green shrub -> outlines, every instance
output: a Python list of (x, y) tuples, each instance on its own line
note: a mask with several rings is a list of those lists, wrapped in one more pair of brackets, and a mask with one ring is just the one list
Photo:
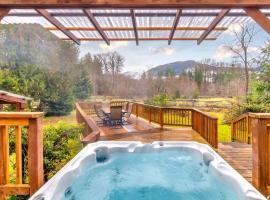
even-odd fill
[(197, 99), (200, 95), (200, 94), (199, 90), (195, 90), (193, 93), (192, 97), (194, 98), (192, 99)]
[(50, 178), (66, 164), (71, 158), (77, 154), (80, 149), (80, 138), (79, 140), (80, 135), (83, 131), (83, 126), (75, 124), (70, 124), (63, 122), (59, 122), (54, 125), (49, 125), (45, 126), (43, 130), (44, 140), (44, 170), (45, 182)]
[(181, 91), (177, 90), (174, 92), (173, 99), (179, 99), (181, 97), (180, 92)]
[[(81, 125), (75, 124), (71, 124), (61, 121), (53, 125), (48, 125), (44, 126), (43, 130), (44, 156), (44, 180), (47, 181), (54, 175), (71, 159), (80, 151), (81, 147), (80, 139), (79, 138), (83, 131), (84, 127)], [(22, 131), (22, 147), (23, 169), (23, 181), (27, 182), (28, 178), (27, 165), (28, 167), (27, 158), (27, 148), (28, 150), (27, 141), (27, 132), (25, 128)], [(10, 136), (10, 152), (11, 154), (15, 153), (15, 137), (14, 130), (10, 130), (13, 132)], [(25, 200), (29, 198), (28, 196), (11, 196), (8, 200)], [(15, 165), (13, 167), (15, 170)]]
[(156, 95), (151, 99), (145, 101), (146, 104), (148, 104), (156, 106), (167, 106), (168, 102), (168, 97), (165, 93), (161, 93), (161, 94)]

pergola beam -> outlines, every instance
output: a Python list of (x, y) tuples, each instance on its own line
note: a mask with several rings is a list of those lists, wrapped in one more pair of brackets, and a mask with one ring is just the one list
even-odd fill
[(4, 8), (0, 8), (0, 21), (8, 14), (9, 10), (9, 9)]
[[(168, 38), (140, 38), (140, 40), (145, 41), (164, 41), (164, 40), (168, 41), (170, 39)], [(175, 40), (180, 41), (178, 40), (185, 41), (197, 41), (199, 38), (182, 37), (181, 37), (177, 38), (173, 38), (173, 40)], [(133, 41), (136, 39), (134, 38), (109, 38), (110, 41)], [(79, 38), (79, 40), (84, 41), (101, 41), (104, 39), (100, 38)], [(207, 38), (204, 40), (215, 40), (218, 38)], [(60, 39), (65, 40), (69, 40), (71, 39), (65, 38), (61, 38)]]
[(47, 11), (44, 9), (37, 9), (36, 11), (46, 19), (52, 24), (56, 27), (61, 31), (68, 37), (72, 40), (79, 45), (80, 45), (80, 42), (74, 34), (73, 34), (68, 30), (66, 30), (64, 26)]
[(176, 15), (174, 19), (173, 26), (171, 30), (168, 42), (168, 45), (170, 45), (174, 36), (174, 34), (178, 25), (182, 11), (181, 9), (178, 9), (176, 13)]
[(228, 1), (220, 0), (157, 0), (135, 0), (137, 1), (131, 0), (110, 0), (112, 1), (104, 0), (93, 0), (89, 1), (75, 0), (45, 0), (47, 1), (41, 0), (0, 0), (0, 7), (16, 8), (20, 7), (29, 8), (43, 8), (41, 9), (48, 8), (58, 7), (79, 8), (77, 7), (84, 8), (110, 8), (114, 7), (123, 8), (175, 8), (192, 7), (190, 8), (206, 7), (210, 8), (217, 7), (225, 8), (238, 7), (254, 7), (258, 8), (259, 7), (263, 8), (270, 7), (270, 0), (226, 0)]
[[(173, 28), (169, 27), (137, 27), (137, 31), (169, 31)], [(104, 31), (132, 31), (135, 29), (132, 27), (105, 27), (101, 29)], [(176, 30), (185, 31), (203, 31), (208, 29), (208, 27), (176, 27)], [(95, 31), (97, 30), (93, 27), (64, 27), (68, 30), (77, 31)], [(223, 27), (217, 27), (213, 30), (218, 31), (224, 31), (228, 29), (229, 28)], [(44, 27), (48, 30), (52, 30), (51, 31), (55, 30), (59, 30), (55, 27)]]
[(212, 22), (209, 26), (207, 30), (202, 34), (197, 43), (198, 45), (202, 43), (201, 42), (207, 38), (207, 37), (211, 32), (226, 15), (230, 10), (231, 9), (223, 9), (219, 14)]
[[(206, 11), (206, 12), (201, 13), (189, 12), (191, 13), (186, 12), (182, 12), (182, 17), (217, 17), (219, 13)], [(136, 13), (136, 17), (175, 17), (176, 13), (156, 13), (142, 12), (138, 12), (140, 13)], [(122, 12), (116, 13), (110, 13), (100, 12), (98, 13), (92, 13), (94, 17), (130, 17), (130, 13), (120, 13)], [(54, 17), (83, 17), (86, 15), (83, 13), (65, 12), (63, 13), (59, 12), (55, 12), (50, 14)], [(17, 12), (15, 13), (10, 13), (6, 16), (28, 17), (37, 17), (40, 15), (37, 13), (29, 13)], [(238, 12), (240, 13), (229, 13), (225, 16), (232, 17), (248, 17), (247, 13), (242, 12)], [(270, 16), (270, 13), (265, 13), (266, 16)]]
[(270, 21), (265, 14), (264, 14), (258, 9), (251, 8), (247, 8), (245, 9), (244, 9), (247, 14), (255, 21), (269, 34), (270, 34)]
[(104, 31), (103, 31), (101, 27), (93, 15), (90, 11), (91, 10), (88, 10), (84, 9), (83, 11), (86, 16), (90, 21), (96, 29), (100, 35), (106, 43), (108, 45), (110, 45), (110, 42), (107, 36)]
[(133, 9), (130, 10), (131, 14), (132, 22), (134, 31), (134, 35), (136, 40), (136, 45), (139, 45), (138, 35), (137, 26), (136, 18), (135, 13)]

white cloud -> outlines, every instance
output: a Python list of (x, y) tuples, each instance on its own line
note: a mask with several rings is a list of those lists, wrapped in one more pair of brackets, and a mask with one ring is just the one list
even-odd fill
[[(231, 50), (229, 46), (222, 44), (223, 45), (219, 45), (214, 56), (215, 59), (219, 60), (223, 60), (227, 58), (231, 58), (236, 55), (235, 54), (232, 50)], [(260, 51), (258, 47), (249, 47), (248, 50), (249, 53), (254, 52)], [(238, 50), (235, 46), (234, 49)], [(240, 49), (239, 50), (240, 52)]]
[(219, 45), (214, 56), (215, 59), (220, 60), (224, 60), (224, 59), (233, 57), (234, 54), (233, 53), (228, 46), (227, 46), (223, 44), (221, 45)]
[(110, 45), (108, 45), (105, 43), (99, 44), (99, 45), (102, 50), (109, 51), (113, 51), (121, 47), (126, 46), (130, 43), (127, 41), (117, 41), (115, 42), (111, 42)]
[(241, 31), (242, 27), (241, 28), (241, 24), (237, 23), (233, 23), (233, 25), (232, 23), (224, 33), (230, 35), (234, 35), (235, 31), (237, 33)]
[(160, 54), (161, 53), (167, 55), (172, 55), (175, 51), (175, 49), (174, 48), (166, 47), (159, 47), (157, 48), (150, 48), (150, 51), (154, 53), (155, 54)]
[(249, 47), (248, 50), (248, 52), (255, 52), (259, 51), (259, 48), (257, 47)]

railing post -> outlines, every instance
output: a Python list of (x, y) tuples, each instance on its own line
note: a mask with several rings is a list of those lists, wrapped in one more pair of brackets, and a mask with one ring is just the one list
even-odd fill
[(251, 122), (252, 128), (252, 156), (253, 160), (252, 175), (252, 182), (255, 187), (261, 192), (266, 195), (268, 186), (270, 184), (268, 179), (269, 179), (270, 172), (269, 167), (270, 162), (269, 164), (270, 158), (269, 160), (270, 146), (269, 142), (270, 136), (269, 137), (270, 132), (268, 128), (267, 130), (267, 125), (270, 121), (270, 116), (269, 114), (268, 118), (264, 118), (261, 116), (255, 115)]
[(235, 140), (235, 125), (233, 121), (231, 124), (231, 139), (233, 143)]
[(164, 121), (164, 114), (162, 106), (160, 109), (160, 128), (163, 129)]
[(29, 177), (30, 193), (31, 195), (35, 192), (42, 186), (44, 181), (43, 176), (44, 176), (43, 165), (43, 145), (42, 124), (42, 117), (36, 117), (38, 118), (33, 118), (29, 119), (29, 123), (28, 142), (28, 159)]
[(214, 130), (212, 134), (213, 134), (214, 138), (214, 142), (213, 146), (216, 148), (218, 148), (218, 119), (215, 119), (214, 122)]
[(191, 113), (191, 124), (193, 131), (194, 129), (194, 110), (192, 108)]
[(247, 124), (247, 128), (248, 136), (247, 141), (248, 139), (247, 143), (250, 144), (251, 144), (251, 127), (249, 114), (246, 118)]
[(149, 105), (149, 123), (151, 123), (151, 107)]
[(135, 106), (136, 104), (136, 116), (138, 119), (138, 104), (136, 102)]
[[(9, 183), (9, 137), (8, 130), (7, 126), (0, 126), (0, 165), (0, 186), (2, 186)], [(2, 191), (3, 193), (0, 192), (0, 200), (4, 200), (6, 199), (6, 195), (4, 191)]]

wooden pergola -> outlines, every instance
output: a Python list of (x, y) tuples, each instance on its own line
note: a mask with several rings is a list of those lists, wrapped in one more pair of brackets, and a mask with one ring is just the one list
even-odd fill
[(0, 17), (1, 23), (38, 23), (61, 39), (66, 40), (72, 40), (78, 44), (82, 41), (105, 41), (109, 46), (111, 41), (136, 41), (137, 46), (140, 41), (151, 40), (167, 40), (169, 45), (175, 40), (195, 40), (199, 45), (205, 40), (216, 40), (220, 34), (227, 30), (229, 26), (235, 23), (249, 23), (252, 19), (260, 25), (266, 32), (270, 34), (270, 0), (162, 0), (91, 0), (68, 0), (64, 1), (56, 0), (2, 0), (0, 3)]
[(17, 111), (23, 111), (25, 108), (27, 104), (27, 102), (32, 100), (32, 98), (27, 97), (20, 95), (19, 95), (12, 93), (1, 90), (0, 91), (0, 111), (2, 110), (3, 106), (3, 105), (7, 104), (9, 105), (13, 105), (15, 106)]

